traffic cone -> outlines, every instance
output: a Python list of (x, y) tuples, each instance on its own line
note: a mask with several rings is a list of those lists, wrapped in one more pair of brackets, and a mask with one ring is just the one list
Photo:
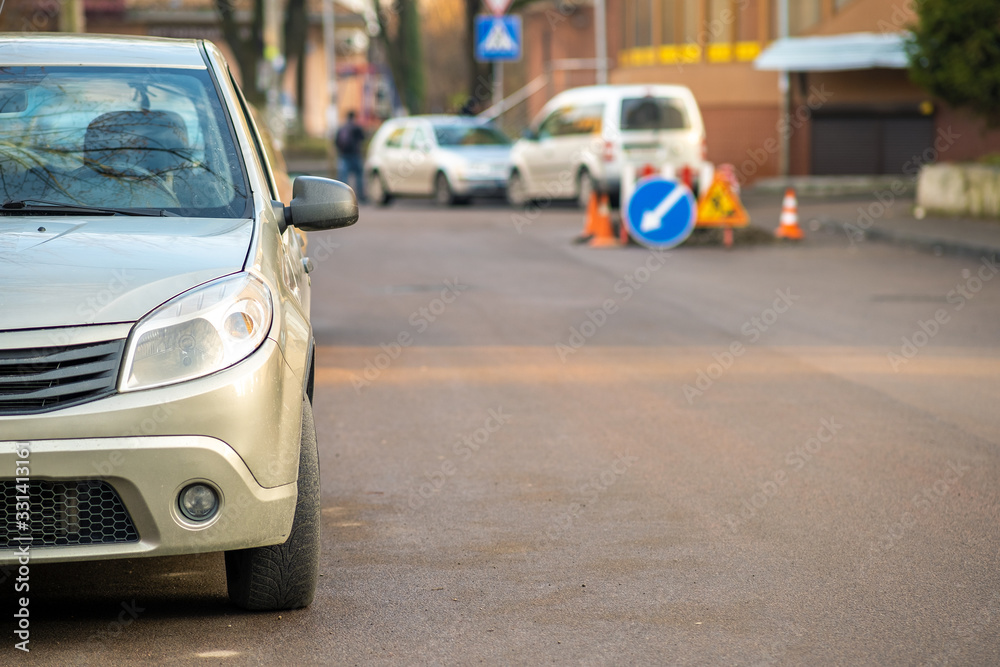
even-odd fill
[(593, 236), (589, 242), (589, 247), (616, 247), (622, 244), (616, 236), (612, 227), (610, 213), (610, 200), (607, 194), (600, 195), (600, 202), (598, 206)]
[(780, 239), (797, 240), (802, 240), (804, 235), (798, 223), (797, 202), (794, 189), (788, 188), (785, 194), (779, 227), (775, 231), (775, 236)]
[(585, 223), (581, 235), (576, 238), (575, 242), (579, 243), (583, 243), (587, 242), (593, 238), (596, 231), (599, 205), (598, 202), (598, 196), (596, 192), (592, 192), (589, 200), (585, 217)]

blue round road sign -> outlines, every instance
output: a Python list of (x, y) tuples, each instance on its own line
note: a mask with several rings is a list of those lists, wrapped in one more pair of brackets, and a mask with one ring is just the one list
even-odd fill
[(641, 182), (629, 201), (626, 213), (626, 223), (631, 234), (638, 242), (648, 247), (661, 248), (671, 248), (680, 244), (691, 234), (696, 222), (696, 202), (690, 189), (683, 184), (673, 180), (660, 177), (650, 177)]

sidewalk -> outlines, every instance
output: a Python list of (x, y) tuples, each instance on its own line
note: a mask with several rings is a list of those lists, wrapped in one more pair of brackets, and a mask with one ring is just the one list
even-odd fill
[[(856, 242), (865, 240), (885, 242), (936, 254), (966, 255), (980, 257), (1000, 257), (1000, 220), (990, 219), (927, 217), (918, 220), (914, 215), (914, 200), (911, 195), (893, 196), (890, 189), (872, 189), (865, 195), (857, 193), (841, 196), (799, 196), (799, 221), (807, 235), (812, 231), (824, 230), (842, 234)], [(744, 197), (748, 207), (759, 208), (766, 205), (779, 213), (781, 195), (769, 188), (750, 188)]]

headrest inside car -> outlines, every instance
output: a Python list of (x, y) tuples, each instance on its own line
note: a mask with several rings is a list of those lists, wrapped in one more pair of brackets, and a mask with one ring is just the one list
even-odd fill
[(85, 135), (84, 158), (86, 163), (94, 169), (106, 174), (118, 176), (144, 176), (148, 172), (158, 176), (179, 168), (188, 162), (187, 130), (184, 121), (178, 113), (167, 111), (129, 110), (105, 113), (90, 122)]

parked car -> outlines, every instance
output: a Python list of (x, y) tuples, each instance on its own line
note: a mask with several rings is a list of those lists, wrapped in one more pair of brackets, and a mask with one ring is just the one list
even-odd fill
[(678, 170), (688, 165), (697, 176), (705, 161), (706, 138), (703, 121), (693, 94), (687, 87), (660, 85), (608, 85), (576, 88), (560, 93), (547, 103), (511, 150), (512, 165), (508, 180), (508, 198), (513, 205), (522, 205), (536, 198), (575, 199), (584, 208), (595, 190), (617, 199), (620, 192), (623, 168), (627, 163), (640, 167), (648, 164), (658, 169), (671, 164)]
[(398, 196), (433, 197), (441, 206), (463, 203), (476, 196), (504, 196), (508, 172), (511, 140), (493, 124), (472, 117), (439, 115), (405, 117), (386, 121), (373, 136), (367, 155), (365, 170), (370, 198), (377, 204), (386, 205)]
[(357, 200), (349, 186), (328, 179), (301, 177), (294, 182), (291, 200), (283, 204), (259, 131), (219, 49), (203, 40), (7, 34), (0, 37), (0, 511), (0, 567), (37, 563), (224, 552), (229, 599), (248, 609), (296, 609), (312, 602), (318, 574), (320, 506), (318, 454), (312, 411), (315, 345), (310, 322), (310, 265), (298, 233), (352, 225), (358, 218)]

